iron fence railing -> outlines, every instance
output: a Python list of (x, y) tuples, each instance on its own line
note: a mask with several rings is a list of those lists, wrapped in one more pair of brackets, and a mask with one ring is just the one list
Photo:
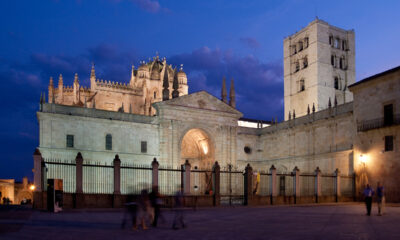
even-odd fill
[(399, 125), (400, 123), (400, 114), (395, 114), (397, 115), (393, 115), (393, 120), (391, 117), (390, 119), (386, 118), (380, 118), (369, 120), (362, 121), (357, 124), (357, 130), (360, 131), (366, 131), (379, 128), (386, 127), (394, 125)]

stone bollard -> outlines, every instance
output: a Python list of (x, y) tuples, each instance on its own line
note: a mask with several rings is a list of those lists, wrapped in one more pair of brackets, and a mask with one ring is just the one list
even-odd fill
[(218, 161), (216, 161), (213, 167), (213, 193), (214, 191), (213, 200), (213, 205), (215, 206), (219, 206), (220, 204), (220, 167), (218, 163)]
[(319, 197), (321, 196), (321, 172), (318, 166), (315, 171), (315, 189), (316, 203), (320, 202), (319, 201)]
[(337, 203), (340, 199), (341, 195), (341, 188), (340, 177), (340, 173), (339, 169), (336, 169), (335, 172), (336, 180), (335, 184), (336, 190), (336, 201)]
[(276, 197), (277, 196), (276, 179), (277, 178), (276, 169), (273, 164), (270, 169), (271, 178), (270, 183), (271, 199), (270, 201), (272, 205), (273, 203), (274, 197)]
[(245, 169), (244, 180), (244, 205), (249, 205), (251, 202), (253, 194), (253, 172), (252, 167), (248, 163), (246, 167)]
[(294, 188), (294, 202), (296, 205), (298, 198), (300, 198), (300, 171), (296, 165), (295, 168), (293, 170), (293, 174), (294, 182), (293, 180)]
[(80, 152), (78, 152), (78, 153), (75, 160), (76, 160), (76, 187), (75, 200), (75, 204), (74, 204), (76, 208), (83, 208), (85, 204), (84, 205), (83, 186), (83, 158)]
[(123, 206), (122, 205), (121, 199), (120, 182), (120, 175), (121, 161), (119, 158), (118, 153), (113, 160), (114, 170), (114, 183), (113, 202), (113, 206), (114, 208)]
[(159, 164), (156, 158), (153, 158), (152, 165), (151, 163), (152, 169), (152, 187), (155, 188), (153, 187), (158, 187), (158, 174)]

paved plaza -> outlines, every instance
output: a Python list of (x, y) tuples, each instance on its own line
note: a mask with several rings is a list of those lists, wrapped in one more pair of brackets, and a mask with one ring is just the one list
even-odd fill
[(185, 220), (188, 228), (177, 230), (171, 229), (174, 212), (169, 210), (163, 210), (165, 221), (161, 221), (159, 228), (151, 228), (147, 230), (134, 231), (128, 228), (121, 229), (121, 223), (124, 212), (120, 210), (108, 209), (84, 210), (75, 210), (65, 211), (57, 214), (32, 210), (15, 208), (11, 209), (0, 208), (0, 239), (400, 239), (400, 207), (387, 206), (385, 216), (376, 216), (377, 209), (374, 205), (373, 215), (369, 217), (365, 215), (365, 207), (361, 203), (348, 204), (287, 206), (247, 207), (227, 207), (200, 209), (196, 210), (190, 209), (185, 209)]

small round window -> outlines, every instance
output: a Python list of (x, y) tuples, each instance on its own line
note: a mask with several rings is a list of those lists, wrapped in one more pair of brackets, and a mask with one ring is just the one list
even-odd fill
[(251, 154), (252, 149), (248, 146), (245, 146), (244, 148), (244, 152), (247, 154)]

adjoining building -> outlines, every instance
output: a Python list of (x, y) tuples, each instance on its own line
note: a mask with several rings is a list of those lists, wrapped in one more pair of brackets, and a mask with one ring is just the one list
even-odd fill
[[(118, 188), (117, 194), (130, 194), (134, 177), (128, 173), (128, 169), (133, 169), (132, 165), (150, 166), (156, 157), (158, 166), (179, 169), (185, 164), (198, 171), (189, 176), (192, 184), (184, 192), (189, 193), (210, 192), (211, 186), (215, 185), (209, 172), (217, 161), (225, 173), (235, 172), (238, 177), (249, 163), (259, 175), (254, 193), (273, 194), (267, 185), (281, 189), (280, 194), (295, 195), (287, 189), (292, 189), (294, 183), (291, 177), (293, 171), (307, 173), (311, 180), (302, 187), (312, 189), (301, 194), (319, 194), (313, 182), (313, 174), (320, 171), (326, 174), (327, 179), (338, 175), (357, 181), (356, 190), (352, 181), (348, 181), (340, 187), (351, 196), (355, 196), (366, 182), (382, 181), (386, 186), (390, 201), (399, 201), (400, 194), (397, 190), (396, 172), (400, 165), (396, 161), (399, 157), (400, 68), (396, 68), (355, 83), (355, 56), (354, 31), (345, 31), (317, 19), (304, 29), (284, 40), (285, 122), (248, 120), (236, 108), (235, 92), (232, 80), (228, 98), (225, 80), (222, 85), (221, 100), (204, 91), (188, 94), (187, 80), (182, 69), (178, 72), (157, 57), (150, 63), (142, 63), (137, 72), (133, 71), (130, 86), (96, 80), (92, 69), (90, 90), (81, 90), (75, 77), (74, 87), (67, 91), (62, 83), (57, 90), (50, 79), (48, 104), (41, 98), (40, 109), (37, 113), (40, 129), (40, 143), (38, 149), (44, 161), (48, 178), (62, 178), (67, 192), (75, 193), (77, 172), (73, 169), (67, 170), (61, 166), (77, 166), (83, 155), (83, 187), (79, 191), (86, 193), (116, 194), (112, 189)], [(243, 182), (221, 177), (221, 188), (228, 196), (235, 192), (243, 192)], [(176, 189), (176, 184), (161, 171), (155, 180), (165, 189)], [(121, 162), (121, 186), (114, 185), (112, 167)], [(327, 195), (340, 190), (331, 180), (327, 181)], [(89, 174), (89, 168), (101, 165), (110, 169)], [(154, 177), (145, 174), (140, 176), (145, 185), (155, 181)], [(268, 183), (271, 170), (280, 175), (279, 180)], [(35, 173), (35, 185), (43, 185), (43, 177)], [(140, 82), (140, 75), (146, 79)], [(40, 161), (35, 166), (40, 169)], [(137, 90), (138, 83), (142, 90)]]

